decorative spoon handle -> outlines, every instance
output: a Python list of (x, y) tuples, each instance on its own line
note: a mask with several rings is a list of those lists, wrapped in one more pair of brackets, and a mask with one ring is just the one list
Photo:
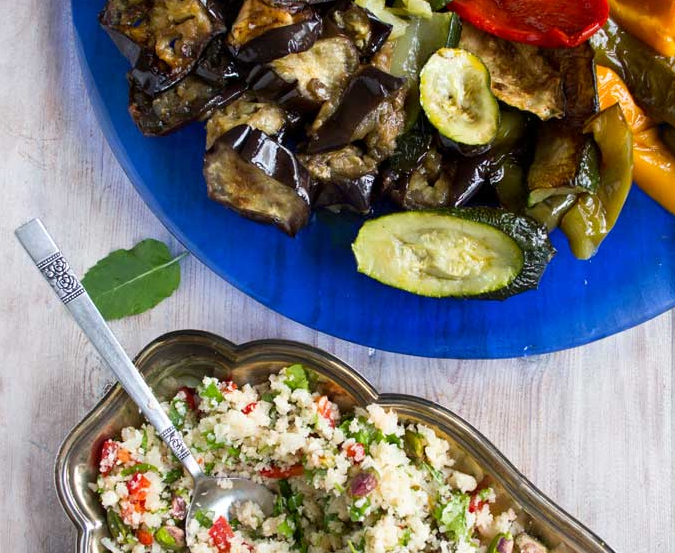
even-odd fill
[(202, 478), (204, 474), (179, 433), (173, 425), (149, 387), (123, 349), (59, 249), (39, 219), (33, 219), (15, 230), (16, 236), (85, 334), (115, 375), (118, 381), (144, 414), (176, 456), (195, 479)]

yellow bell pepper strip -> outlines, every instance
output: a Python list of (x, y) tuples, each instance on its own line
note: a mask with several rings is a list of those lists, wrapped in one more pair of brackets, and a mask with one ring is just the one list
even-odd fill
[(675, 56), (675, 0), (610, 0), (610, 11), (612, 16), (620, 26), (646, 43), (663, 55), (668, 57)]
[(658, 128), (654, 127), (641, 132), (634, 135), (634, 165), (633, 176), (636, 182), (645, 192), (669, 211), (675, 215), (675, 157), (664, 144), (659, 135)]
[(619, 105), (615, 104), (601, 112), (588, 121), (584, 129), (584, 133), (591, 132), (602, 154), (602, 165), (600, 173), (600, 185), (596, 193), (581, 193), (576, 203), (564, 216), (561, 223), (561, 228), (567, 237), (573, 254), (580, 259), (588, 259), (594, 255), (601, 243), (614, 226), (622, 209), (631, 187), (633, 158), (632, 153), (632, 133)]
[(617, 103), (619, 103), (626, 119), (631, 128), (634, 133), (653, 127), (655, 124), (635, 102), (625, 83), (616, 72), (609, 68), (596, 64), (597, 88), (601, 111)]
[(635, 103), (625, 84), (615, 72), (608, 68), (599, 65), (595, 68), (597, 72), (598, 92), (601, 109), (605, 109), (617, 103), (620, 105), (626, 119), (633, 133), (633, 143), (634, 165), (633, 176), (637, 184), (650, 196), (671, 212), (675, 214), (675, 157), (660, 137), (656, 123), (647, 116)]

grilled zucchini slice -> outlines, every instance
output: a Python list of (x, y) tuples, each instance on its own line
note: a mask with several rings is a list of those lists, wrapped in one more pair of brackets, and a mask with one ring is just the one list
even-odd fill
[(493, 141), (499, 128), (500, 114), (498, 103), (491, 90), (489, 73), (486, 67), (478, 57), (464, 50), (455, 48), (442, 48), (432, 55), (424, 66), (420, 74), (420, 102), (428, 119), (441, 135), (460, 145), (477, 146), (489, 144)]
[(531, 219), (493, 208), (460, 208), (443, 211), (413, 211), (396, 213), (370, 220), (364, 224), (352, 246), (356, 258), (358, 271), (383, 283), (415, 294), (432, 297), (452, 297), (500, 299), (537, 287), (545, 269), (555, 252), (544, 229)]

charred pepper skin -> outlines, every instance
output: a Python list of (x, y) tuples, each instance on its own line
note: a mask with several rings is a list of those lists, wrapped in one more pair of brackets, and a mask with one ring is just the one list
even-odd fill
[(595, 59), (598, 64), (613, 69), (627, 85), (638, 105), (645, 110), (652, 119), (675, 126), (675, 58), (670, 58), (660, 55), (654, 50), (619, 27), (611, 18), (602, 29), (590, 39), (595, 52)]

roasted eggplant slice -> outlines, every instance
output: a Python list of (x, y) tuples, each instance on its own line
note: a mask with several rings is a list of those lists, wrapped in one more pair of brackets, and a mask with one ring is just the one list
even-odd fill
[(100, 22), (133, 66), (132, 75), (141, 89), (150, 94), (155, 94), (169, 87), (190, 72), (211, 40), (225, 30), (221, 12), (214, 0), (109, 0), (99, 17)]
[(233, 209), (247, 218), (273, 224), (292, 237), (307, 223), (310, 213), (310, 206), (314, 193), (314, 184), (309, 174), (292, 152), (262, 132), (244, 124), (232, 129), (217, 139), (205, 156), (204, 173), (210, 198)]
[(581, 130), (571, 126), (565, 121), (551, 121), (540, 124), (533, 161), (528, 174), (528, 186), (530, 190), (528, 205), (532, 206), (554, 195), (578, 194), (584, 192), (595, 192), (599, 184), (599, 153), (591, 137), (584, 137)]
[(211, 83), (218, 85), (223, 86), (240, 77), (240, 71), (235, 61), (231, 58), (228, 47), (225, 34), (223, 33), (214, 38), (205, 50), (203, 55), (198, 62), (193, 72), (193, 74)]
[[(342, 148), (354, 140), (354, 136), (358, 132), (365, 136), (365, 131), (380, 115), (373, 116), (380, 105), (391, 95), (402, 87), (405, 81), (371, 66), (365, 66), (354, 77), (348, 85), (334, 111), (314, 133), (307, 148), (307, 153), (313, 154)], [(373, 119), (369, 120), (370, 115)]]
[(449, 206), (452, 182), (456, 168), (455, 160), (445, 161), (433, 143), (433, 129), (422, 115), (413, 127), (398, 138), (396, 150), (387, 161), (383, 174), (382, 192), (403, 208), (410, 209), (440, 208)]
[(357, 5), (350, 0), (340, 0), (327, 15), (324, 21), (323, 37), (328, 37), (339, 35), (344, 35), (353, 41), (361, 54), (366, 60), (373, 56), (385, 44), (392, 30), (392, 25), (384, 22), (377, 18), (368, 10)]
[(370, 210), (373, 195), (378, 176), (377, 162), (353, 144), (339, 150), (311, 155), (298, 155), (299, 159), (308, 170), (311, 175), (319, 184), (319, 190), (315, 204), (318, 207), (341, 207), (346, 206), (358, 212), (365, 213)]
[(253, 68), (247, 76), (247, 82), (251, 91), (259, 97), (276, 103), (285, 109), (303, 114), (316, 114), (324, 102), (336, 102), (347, 83), (359, 66), (359, 53), (352, 41), (344, 36), (318, 40), (308, 51), (286, 56), (273, 61), (268, 65), (261, 64)]
[(234, 62), (230, 59), (223, 35), (218, 35), (209, 45), (192, 73), (169, 88), (153, 95), (146, 93), (132, 75), (128, 75), (130, 88), (129, 111), (136, 124), (145, 135), (154, 136), (167, 134), (195, 120), (208, 117), (212, 111), (237, 99), (244, 92), (246, 85), (237, 80), (239, 74)]
[(561, 76), (557, 68), (534, 46), (504, 40), (484, 32), (464, 21), (459, 45), (460, 48), (467, 50), (480, 58), (489, 70), (493, 93), (501, 101), (516, 108), (533, 113), (542, 119), (561, 118), (565, 112), (565, 100), (563, 94)]
[(251, 64), (265, 63), (287, 55), (308, 50), (320, 36), (322, 28), (322, 19), (312, 8), (298, 9), (298, 4), (286, 5), (279, 5), (261, 0), (245, 0), (235, 22), (228, 35), (228, 40), (233, 56), (240, 62)]
[(246, 90), (243, 85), (236, 83), (224, 88), (216, 86), (201, 78), (190, 75), (170, 88), (152, 97), (137, 87), (134, 81), (130, 79), (130, 92), (129, 111), (135, 123), (146, 136), (159, 136), (167, 134), (191, 122), (207, 116), (210, 112), (231, 102), (240, 96)]
[(589, 43), (586, 42), (574, 48), (563, 48), (543, 51), (558, 64), (562, 80), (563, 91), (565, 99), (565, 120), (576, 127), (581, 128), (589, 118), (599, 111), (594, 56), (594, 52)]
[[(444, 160), (436, 148), (432, 145), (425, 153), (418, 166), (409, 172), (395, 173), (393, 167), (385, 170), (384, 185), (388, 190), (388, 195), (395, 203), (408, 210), (431, 209), (450, 207), (452, 202), (452, 189), (456, 164), (455, 160)], [(387, 182), (393, 177), (397, 180), (393, 183)]]
[(294, 83), (300, 95), (308, 100), (318, 103), (322, 103), (338, 96), (342, 91), (359, 66), (359, 53), (351, 40), (345, 37), (336, 37), (317, 41), (308, 51), (288, 55), (282, 58), (272, 61), (269, 65), (279, 77), (288, 83)]
[(207, 134), (206, 145), (207, 149), (211, 148), (216, 139), (232, 129), (241, 125), (247, 125), (264, 133), (269, 136), (279, 135), (291, 121), (293, 122), (292, 116), (275, 104), (267, 102), (256, 102), (250, 96), (246, 95), (213, 113), (207, 122)]

